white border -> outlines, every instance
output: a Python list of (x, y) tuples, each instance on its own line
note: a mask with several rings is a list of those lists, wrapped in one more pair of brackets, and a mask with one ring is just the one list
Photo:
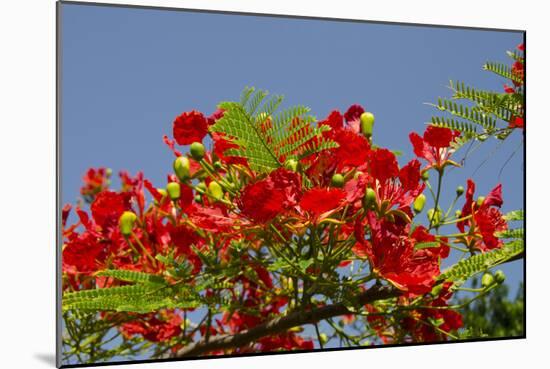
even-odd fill
[[(1, 170), (0, 193), (0, 252), (1, 366), (9, 368), (23, 367), (28, 368), (52, 367), (55, 348), (54, 296), (55, 192), (55, 0), (13, 0), (1, 3), (0, 20), (1, 49), (0, 62), (0, 156)], [(402, 1), (238, 0), (166, 0), (112, 1), (118, 3), (298, 15), (515, 29), (526, 29), (528, 40), (528, 181), (527, 185), (528, 245), (528, 306), (527, 339), (478, 343), (378, 349), (324, 353), (149, 364), (142, 364), (143, 368), (161, 367), (166, 368), (246, 368), (260, 365), (265, 368), (298, 367), (330, 368), (345, 367), (462, 368), (470, 364), (474, 367), (510, 368), (525, 365), (538, 358), (543, 362), (547, 328), (547, 289), (549, 253), (545, 235), (548, 198), (547, 163), (545, 149), (548, 145), (550, 123), (545, 112), (549, 85), (547, 69), (549, 64), (547, 41), (548, 26), (543, 2), (461, 0), (452, 2), (434, 1)]]

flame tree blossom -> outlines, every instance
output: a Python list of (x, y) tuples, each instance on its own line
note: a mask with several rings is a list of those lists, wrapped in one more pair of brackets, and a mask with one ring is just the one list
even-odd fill
[[(154, 183), (142, 173), (119, 172), (121, 189), (110, 189), (106, 168), (91, 168), (85, 174), (81, 195), (89, 201), (62, 207), (62, 255), (64, 311), (67, 320), (73, 310), (97, 308), (97, 327), (114, 326), (128, 347), (154, 347), (160, 353), (176, 356), (218, 355), (288, 350), (309, 350), (340, 340), (358, 343), (367, 331), (378, 343), (429, 342), (450, 339), (462, 325), (461, 314), (448, 303), (460, 284), (447, 278), (441, 264), (450, 258), (450, 248), (462, 242), (472, 254), (484, 254), (504, 246), (497, 234), (508, 227), (499, 209), (503, 204), (501, 184), (496, 186), (486, 197), (474, 200), (475, 183), (468, 179), (465, 202), (456, 218), (442, 213), (440, 221), (456, 225), (461, 234), (445, 235), (422, 215), (428, 183), (424, 174), (432, 168), (442, 176), (447, 165), (459, 166), (451, 160), (459, 131), (428, 125), (422, 136), (412, 131), (409, 136), (416, 157), (399, 163), (394, 151), (377, 145), (373, 131), (362, 132), (361, 120), (374, 116), (359, 105), (353, 105), (343, 114), (334, 109), (324, 120), (304, 126), (305, 116), (291, 117), (286, 128), (295, 135), (285, 138), (274, 134), (261, 142), (266, 149), (278, 142), (282, 147), (259, 158), (244, 151), (237, 157), (230, 152), (244, 143), (258, 145), (258, 141), (246, 142), (247, 137), (235, 137), (241, 130), (217, 131), (218, 123), (235, 116), (235, 105), (223, 104), (209, 117), (198, 111), (184, 112), (174, 120), (172, 136), (162, 138), (176, 158), (162, 182)], [(281, 124), (280, 118), (263, 114), (249, 120), (262, 138)], [(308, 324), (316, 326), (315, 335), (302, 328)], [(358, 327), (364, 329), (351, 339), (347, 336)], [(309, 155), (319, 142), (326, 144), (319, 151)], [(207, 149), (202, 142), (207, 139), (213, 144)]]

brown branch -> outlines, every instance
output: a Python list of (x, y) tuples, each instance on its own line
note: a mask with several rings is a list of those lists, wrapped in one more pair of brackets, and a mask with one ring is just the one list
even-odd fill
[[(175, 353), (173, 357), (188, 357), (201, 355), (216, 350), (240, 347), (248, 344), (266, 336), (283, 332), (297, 326), (301, 326), (307, 324), (313, 324), (322, 320), (341, 315), (353, 313), (345, 305), (340, 303), (312, 309), (308, 311), (297, 311), (285, 316), (276, 318), (252, 328), (233, 335), (222, 335), (211, 337), (208, 341), (202, 340), (198, 342), (190, 344), (182, 348)], [(375, 286), (358, 296), (358, 302), (361, 306), (375, 301), (397, 296), (398, 292), (394, 289), (387, 286)]]

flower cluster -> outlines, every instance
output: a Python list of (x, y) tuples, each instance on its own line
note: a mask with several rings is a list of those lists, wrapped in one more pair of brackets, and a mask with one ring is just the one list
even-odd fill
[[(335, 110), (317, 125), (329, 127), (312, 140), (325, 139), (338, 144), (311, 156), (280, 158), (280, 168), (265, 172), (253, 171), (245, 157), (232, 155), (230, 150), (239, 146), (239, 139), (210, 130), (225, 113), (220, 109), (208, 118), (198, 111), (184, 112), (173, 121), (173, 138), (163, 138), (176, 157), (165, 184), (156, 187), (140, 173), (134, 176), (120, 172), (122, 187), (119, 192), (108, 188), (108, 171), (102, 168), (88, 170), (81, 193), (90, 203), (89, 210), (75, 207), (76, 222), (68, 227), (69, 205), (63, 211), (63, 267), (65, 291), (109, 288), (128, 284), (97, 272), (111, 269), (143, 272), (161, 277), (180, 296), (183, 284), (200, 292), (188, 307), (173, 306), (146, 313), (127, 312), (125, 321), (117, 326), (126, 339), (138, 337), (157, 344), (168, 344), (174, 351), (188, 344), (218, 336), (235, 335), (295, 311), (306, 311), (342, 301), (352, 301), (375, 284), (391, 288), (393, 299), (383, 301), (396, 309), (422, 301), (425, 309), (411, 309), (391, 321), (376, 315), (388, 310), (383, 304), (356, 305), (341, 323), (353, 322), (353, 312), (366, 313), (368, 323), (384, 342), (403, 340), (426, 341), (447, 339), (441, 332), (453, 332), (462, 326), (460, 316), (456, 311), (437, 309), (446, 306), (454, 289), (447, 283), (441, 291), (441, 262), (450, 255), (451, 240), (435, 231), (446, 222), (456, 224), (461, 233), (454, 242), (463, 242), (472, 253), (484, 252), (503, 246), (494, 234), (507, 228), (499, 209), (502, 204), (500, 184), (483, 199), (473, 200), (474, 182), (469, 180), (462, 212), (454, 217), (445, 217), (440, 210), (437, 197), (424, 226), (414, 219), (423, 212), (430, 169), (442, 177), (448, 165), (459, 166), (451, 160), (454, 151), (452, 144), (461, 133), (447, 128), (428, 126), (423, 134), (411, 133), (410, 140), (416, 157), (400, 166), (394, 151), (373, 144), (374, 115), (354, 104), (343, 114)], [(217, 349), (209, 354), (242, 353), (260, 351), (314, 349), (314, 338), (306, 336), (299, 327), (263, 336), (258, 340), (225, 350)], [(123, 313), (101, 315), (103, 319), (114, 321)], [(201, 315), (205, 318), (193, 321), (188, 317)]]

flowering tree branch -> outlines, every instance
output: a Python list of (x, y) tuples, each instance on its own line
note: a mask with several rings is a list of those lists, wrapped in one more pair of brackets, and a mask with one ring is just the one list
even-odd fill
[[(186, 346), (176, 352), (173, 356), (179, 358), (197, 356), (216, 350), (231, 348), (241, 347), (253, 342), (263, 337), (287, 331), (291, 328), (308, 324), (313, 324), (325, 319), (329, 318), (353, 313), (345, 304), (339, 303), (308, 310), (292, 312), (288, 315), (276, 318), (255, 327), (233, 335), (222, 335), (213, 337), (208, 340), (204, 339), (195, 343)], [(398, 295), (396, 290), (387, 286), (375, 286), (358, 296), (358, 301), (359, 305), (365, 305), (376, 301), (390, 298)]]

